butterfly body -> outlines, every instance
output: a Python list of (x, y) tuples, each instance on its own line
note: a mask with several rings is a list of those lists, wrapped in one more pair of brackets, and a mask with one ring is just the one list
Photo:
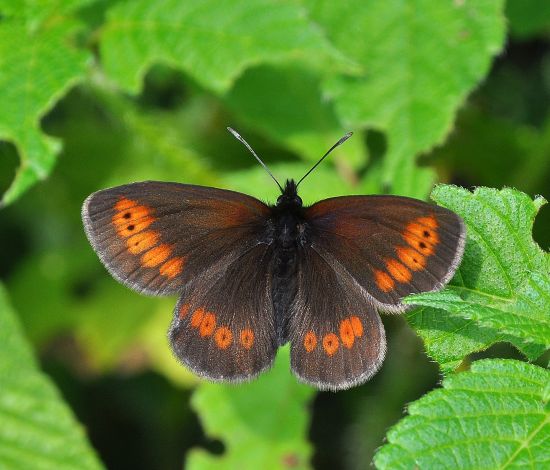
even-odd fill
[(304, 208), (295, 181), (289, 180), (273, 206), (246, 195), (221, 189), (173, 183), (151, 182), (134, 183), (96, 192), (85, 200), (82, 213), (86, 234), (101, 260), (116, 279), (137, 291), (155, 295), (179, 294), (168, 337), (175, 357), (197, 374), (215, 381), (248, 381), (270, 367), (280, 345), (290, 342), (292, 372), (301, 380), (323, 389), (337, 390), (351, 387), (367, 380), (379, 369), (385, 354), (385, 333), (377, 310), (397, 313), (407, 310), (401, 299), (408, 294), (439, 289), (451, 279), (462, 257), (466, 232), (462, 220), (450, 210), (412, 199), (394, 196), (354, 196), (330, 198)]
[(290, 317), (291, 305), (296, 293), (296, 278), (297, 262), (300, 250), (304, 248), (308, 242), (307, 233), (307, 225), (302, 200), (298, 195), (295, 182), (291, 180), (286, 183), (283, 194), (278, 198), (277, 204), (271, 206), (272, 214), (270, 221), (270, 236), (266, 238), (267, 243), (273, 245), (274, 253), (272, 294), (278, 345), (284, 345), (288, 340), (288, 326)]

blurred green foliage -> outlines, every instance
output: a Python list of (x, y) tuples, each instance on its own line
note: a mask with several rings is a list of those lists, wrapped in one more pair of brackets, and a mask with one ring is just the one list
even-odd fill
[[(446, 374), (480, 356), (526, 358), (502, 341), (511, 341), (533, 360), (545, 348), (527, 349), (522, 341), (544, 344), (548, 337), (541, 327), (535, 340), (518, 320), (511, 326), (501, 312), (523, 313), (548, 327), (548, 298), (535, 316), (525, 305), (503, 306), (503, 299), (493, 299), (482, 307), (497, 307), (496, 317), (452, 307), (448, 301), (414, 310), (406, 318), (385, 317), (389, 351), (382, 370), (367, 384), (338, 394), (317, 393), (290, 376), (286, 349), (279, 356), (274, 370), (242, 388), (205, 384), (175, 363), (165, 337), (175, 299), (142, 298), (109, 278), (86, 241), (80, 219), (80, 207), (87, 194), (105, 187), (149, 178), (232, 188), (271, 202), (277, 195), (275, 184), (224, 128), (230, 124), (242, 133), (280, 179), (301, 176), (322, 153), (349, 129), (356, 133), (301, 185), (305, 203), (340, 194), (392, 193), (427, 198), (434, 182), (451, 182), (464, 186), (511, 186), (527, 194), (505, 190), (522, 201), (517, 212), (502, 198), (507, 209), (496, 215), (471, 207), (476, 194), (441, 186), (434, 195), (437, 201), (460, 212), (467, 220), (474, 244), (455, 283), (492, 295), (500, 288), (497, 275), (512, 275), (511, 299), (538, 275), (546, 282), (548, 273), (530, 236), (537, 193), (550, 198), (550, 13), (547, 0), (403, 1), (233, 0), (227, 2), (158, 0), (56, 0), (48, 2), (0, 0), (0, 191), (3, 207), (0, 218), (0, 276), (5, 286), (0, 299), (0, 390), (27, 397), (28, 402), (5, 395), (0, 404), (0, 468), (80, 468), (100, 465), (59, 395), (31, 359), (29, 342), (87, 432), (99, 457), (108, 468), (209, 468), (214, 465), (247, 468), (366, 468), (389, 428), (401, 419), (403, 407), (436, 386), (439, 372), (424, 350)], [(545, 250), (550, 243), (550, 209), (542, 207), (534, 223), (534, 239)], [(480, 238), (494, 235), (478, 259), (494, 261), (494, 269), (471, 275)], [(65, 434), (75, 441), (70, 450), (59, 444)], [(390, 450), (381, 452), (375, 463), (383, 467)], [(420, 405), (399, 426), (409, 426)], [(10, 301), (25, 331), (19, 331)], [(493, 227), (500, 220), (505, 227), (497, 233)]]

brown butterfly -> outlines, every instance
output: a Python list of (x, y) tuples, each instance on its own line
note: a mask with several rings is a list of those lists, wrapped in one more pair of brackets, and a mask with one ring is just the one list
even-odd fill
[[(235, 382), (252, 379), (272, 365), (278, 347), (290, 341), (292, 371), (302, 381), (323, 389), (340, 390), (365, 382), (380, 368), (386, 348), (384, 328), (377, 310), (395, 313), (403, 312), (408, 308), (400, 299), (410, 294), (441, 289), (452, 277), (461, 261), (465, 240), (465, 227), (461, 218), (450, 210), (406, 197), (374, 195), (329, 198), (305, 208), (297, 192), (298, 185), (334, 148), (350, 137), (349, 133), (333, 146), (299, 182), (287, 181), (276, 203), (270, 206), (248, 195), (226, 190), (183, 184), (151, 181), (129, 184), (92, 193), (84, 202), (82, 216), (88, 239), (108, 270), (118, 281), (139, 292), (155, 295), (180, 295), (169, 332), (169, 340), (175, 356), (189, 369), (210, 380)], [(263, 164), (242, 137), (230, 130)]]

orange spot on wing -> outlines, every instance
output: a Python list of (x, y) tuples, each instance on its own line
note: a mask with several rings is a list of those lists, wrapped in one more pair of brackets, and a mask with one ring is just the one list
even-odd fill
[(144, 230), (155, 221), (155, 218), (148, 216), (143, 218), (136, 222), (130, 221), (124, 224), (120, 224), (116, 226), (117, 233), (122, 237), (126, 238), (143, 231)]
[(127, 239), (127, 245), (128, 249), (132, 254), (136, 255), (141, 253), (149, 249), (154, 246), (158, 243), (159, 235), (157, 232), (151, 231), (144, 231), (135, 235), (134, 235)]
[(438, 229), (439, 225), (435, 216), (431, 215), (426, 217), (421, 217), (415, 220), (419, 223), (428, 227), (429, 228), (434, 229)]
[(424, 226), (416, 222), (410, 222), (406, 227), (405, 231), (411, 234), (420, 239), (422, 238), (422, 233), (424, 229)]
[(390, 276), (390, 275), (383, 271), (378, 270), (374, 270), (375, 281), (379, 289), (384, 292), (388, 292), (394, 289), (395, 285), (394, 280)]
[(206, 313), (202, 318), (199, 329), (200, 336), (204, 337), (212, 335), (214, 331), (216, 325), (216, 321), (214, 313)]
[(409, 268), (414, 271), (419, 271), (424, 269), (426, 265), (426, 258), (420, 253), (413, 248), (401, 247), (397, 247), (396, 252), (400, 260)]
[(397, 281), (401, 283), (407, 283), (411, 281), (412, 277), (412, 273), (402, 264), (398, 261), (393, 259), (389, 259), (385, 261), (386, 267), (391, 276)]
[(350, 322), (352, 326), (355, 337), (361, 337), (363, 334), (363, 326), (362, 322), (359, 317), (355, 316), (351, 316), (350, 318)]
[(221, 349), (227, 349), (231, 345), (233, 338), (232, 332), (226, 327), (221, 327), (216, 330), (214, 336), (215, 342), (217, 346)]
[(304, 347), (308, 353), (313, 351), (316, 347), (317, 343), (317, 338), (313, 331), (310, 331), (306, 333), (304, 340)]
[(423, 240), (427, 243), (434, 246), (438, 244), (439, 244), (439, 237), (437, 232), (433, 230), (429, 229), (427, 229), (423, 231)]
[(184, 263), (184, 259), (181, 257), (177, 257), (169, 260), (164, 263), (160, 268), (160, 274), (169, 278), (173, 278), (181, 273), (183, 269)]
[(165, 243), (151, 249), (144, 254), (141, 258), (141, 262), (142, 266), (150, 268), (155, 267), (162, 263), (170, 256), (171, 252), (171, 247)]
[(425, 256), (431, 256), (434, 252), (434, 245), (421, 236), (414, 233), (413, 230), (417, 231), (418, 233), (422, 233), (423, 230), (421, 229), (419, 224), (412, 223), (408, 225), (406, 230), (403, 234), (404, 240), (412, 247)]
[(345, 319), (341, 321), (339, 329), (340, 337), (344, 346), (349, 349), (354, 345), (355, 337), (352, 325), (350, 319)]
[(140, 221), (140, 220), (150, 216), (151, 212), (147, 207), (143, 206), (135, 206), (128, 209), (117, 212), (112, 218), (113, 223), (118, 226), (121, 226), (132, 222), (134, 223)]
[(408, 244), (423, 255), (426, 256), (431, 256), (435, 251), (435, 247), (439, 242), (439, 236), (437, 232), (438, 223), (434, 215), (431, 216), (421, 217), (410, 223), (406, 227), (403, 237)]
[(190, 323), (191, 323), (191, 326), (195, 328), (199, 328), (201, 324), (203, 318), (206, 313), (205, 309), (201, 308), (199, 308), (193, 312)]
[(182, 304), (179, 310), (179, 318), (182, 319), (188, 314), (190, 308), (190, 304)]
[(331, 355), (335, 354), (339, 347), (339, 340), (335, 333), (327, 333), (323, 338), (323, 347), (325, 351), (328, 356), (333, 356)]
[(254, 341), (254, 334), (252, 330), (250, 329), (245, 329), (241, 331), (240, 336), (240, 342), (242, 346), (246, 349), (250, 349), (253, 345)]
[(434, 251), (435, 251), (433, 245), (428, 244), (422, 241), (419, 241), (417, 245), (416, 249), (426, 256), (430, 256), (433, 255)]
[(137, 205), (137, 201), (130, 200), (124, 197), (121, 197), (118, 202), (114, 206), (117, 211), (123, 211), (128, 209)]

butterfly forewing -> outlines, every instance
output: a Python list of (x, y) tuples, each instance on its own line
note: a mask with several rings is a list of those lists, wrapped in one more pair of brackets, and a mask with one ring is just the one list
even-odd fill
[(360, 288), (348, 274), (337, 273), (319, 254), (310, 248), (305, 248), (301, 254), (297, 272), (298, 288), (297, 294), (291, 309), (290, 325), (291, 359), (292, 369), (299, 379), (322, 389), (336, 390), (348, 388), (366, 381), (378, 370), (384, 358), (386, 345), (384, 329), (380, 317)]
[(265, 219), (270, 209), (258, 200), (243, 194), (211, 188), (173, 183), (144, 182), (125, 185), (97, 192), (88, 197), (84, 204), (82, 214), (87, 236), (103, 263), (116, 279), (135, 290), (149, 294), (171, 294), (181, 292), (183, 286), (193, 284), (200, 274), (211, 269), (219, 270), (249, 247), (254, 246), (264, 229)]
[(405, 307), (400, 300), (408, 294), (431, 291), (440, 288), (451, 279), (459, 264), (464, 248), (465, 232), (463, 223), (459, 216), (447, 209), (410, 198), (394, 196), (353, 196), (333, 198), (321, 201), (306, 209), (306, 217), (311, 229), (311, 247), (335, 269), (349, 273), (378, 307), (391, 312), (405, 311)]

